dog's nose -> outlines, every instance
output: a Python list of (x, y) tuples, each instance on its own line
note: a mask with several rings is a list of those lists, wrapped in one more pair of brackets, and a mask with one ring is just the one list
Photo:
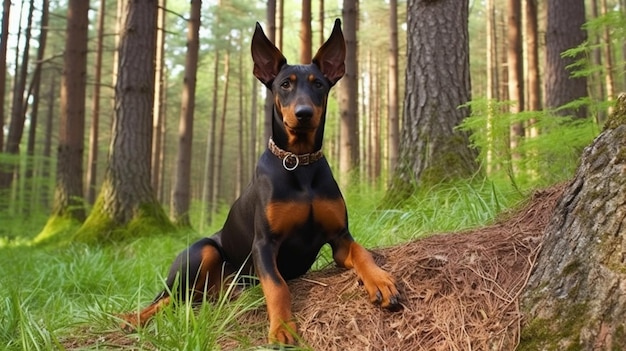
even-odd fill
[(296, 116), (299, 121), (304, 121), (308, 120), (312, 118), (314, 112), (312, 107), (308, 105), (298, 105), (295, 107), (295, 111), (294, 111)]

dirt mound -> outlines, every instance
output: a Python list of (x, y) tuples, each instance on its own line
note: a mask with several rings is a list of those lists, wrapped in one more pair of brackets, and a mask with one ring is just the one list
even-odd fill
[[(313, 272), (289, 283), (293, 300), (293, 310), (302, 337), (301, 344), (317, 351), (340, 350), (514, 350), (518, 342), (522, 317), (518, 305), (518, 298), (527, 281), (541, 241), (542, 234), (565, 187), (561, 186), (536, 192), (525, 207), (506, 216), (496, 225), (456, 234), (436, 235), (394, 247), (375, 250), (376, 261), (397, 278), (403, 297), (404, 309), (400, 312), (383, 311), (369, 302), (364, 289), (356, 281), (354, 272), (335, 268)], [(249, 341), (258, 346), (266, 344), (267, 322), (267, 311), (263, 307), (243, 314), (238, 323), (248, 337), (243, 345), (236, 340), (224, 340), (221, 345), (225, 350), (249, 348)], [(98, 341), (121, 348), (136, 348), (136, 340), (117, 330), (108, 334), (97, 336)], [(63, 341), (68, 350), (95, 344), (93, 331), (84, 330), (84, 337)]]
[[(398, 279), (403, 295), (404, 311), (395, 313), (384, 311), (370, 304), (363, 288), (358, 285), (353, 272), (337, 269), (328, 269), (311, 273), (290, 283), (293, 299), (293, 308), (304, 344), (316, 350), (514, 350), (518, 342), (521, 320), (518, 297), (526, 283), (544, 231), (564, 187), (560, 186), (535, 193), (527, 205), (495, 225), (457, 234), (437, 235), (409, 243), (376, 251), (376, 260)], [(244, 315), (241, 324), (264, 325), (267, 317), (263, 308)], [(263, 345), (266, 336), (264, 328), (249, 336)], [(225, 348), (238, 347), (228, 342)]]

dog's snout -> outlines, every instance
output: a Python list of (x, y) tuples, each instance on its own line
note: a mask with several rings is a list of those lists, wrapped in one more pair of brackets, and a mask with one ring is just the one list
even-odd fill
[(312, 107), (308, 105), (297, 105), (295, 108), (295, 114), (298, 120), (302, 121), (311, 119), (313, 116), (314, 112)]

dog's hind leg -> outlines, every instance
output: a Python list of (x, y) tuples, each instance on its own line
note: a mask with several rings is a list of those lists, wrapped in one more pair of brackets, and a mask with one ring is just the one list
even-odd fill
[(171, 266), (166, 282), (167, 288), (158, 295), (151, 304), (137, 313), (129, 313), (122, 316), (123, 320), (121, 327), (127, 332), (131, 332), (136, 328), (144, 325), (165, 306), (174, 301), (187, 301), (194, 302), (201, 301), (205, 295), (213, 296), (219, 293), (224, 278), (233, 272), (225, 264), (218, 248), (219, 244), (216, 240), (204, 237), (179, 254)]

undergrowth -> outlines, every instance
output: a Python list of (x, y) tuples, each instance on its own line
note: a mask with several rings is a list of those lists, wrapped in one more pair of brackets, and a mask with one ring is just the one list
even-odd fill
[[(0, 349), (13, 350), (101, 349), (111, 345), (106, 335), (119, 329), (119, 313), (137, 310), (149, 303), (163, 287), (169, 265), (177, 253), (201, 236), (211, 234), (223, 221), (225, 212), (215, 218), (215, 225), (202, 234), (192, 231), (180, 231), (172, 235), (159, 235), (103, 246), (95, 246), (76, 243), (65, 246), (33, 245), (32, 241), (38, 230), (35, 225), (20, 226), (16, 220), (2, 230), (4, 238), (0, 240), (0, 293)], [(409, 200), (393, 208), (379, 208), (380, 199), (384, 196), (384, 191), (362, 185), (349, 187), (345, 195), (348, 207), (351, 231), (355, 239), (367, 247), (389, 246), (435, 233), (449, 232), (478, 227), (492, 222), (500, 213), (517, 205), (530, 190), (521, 193), (506, 183), (483, 180), (462, 182), (420, 190)], [(247, 342), (247, 329), (237, 324), (237, 315), (263, 306), (263, 297), (259, 287), (246, 290), (236, 301), (223, 298), (216, 303), (203, 304), (195, 310), (185, 304), (167, 308), (146, 327), (130, 337), (133, 342), (128, 348), (174, 350), (216, 350), (221, 337), (236, 340), (245, 346)], [(325, 248), (314, 268), (320, 268), (333, 263), (330, 250)], [(265, 330), (267, 325), (253, 326)], [(43, 215), (40, 222), (46, 223)]]

